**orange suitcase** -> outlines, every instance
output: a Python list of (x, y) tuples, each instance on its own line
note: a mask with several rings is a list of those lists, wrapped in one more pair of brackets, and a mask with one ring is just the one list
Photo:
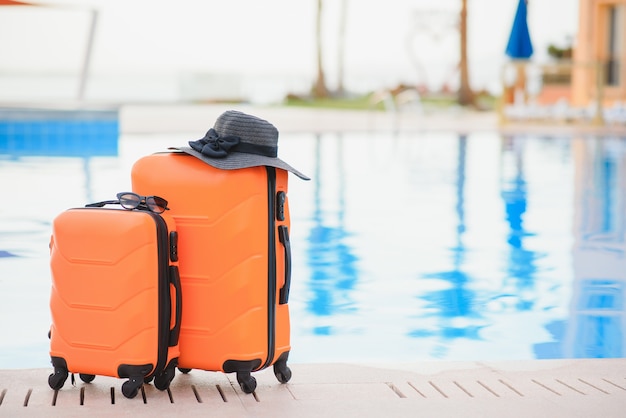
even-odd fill
[(284, 384), (292, 377), (287, 362), (290, 349), (290, 327), (288, 301), (291, 272), (289, 233), (290, 222), (287, 198), (288, 172), (274, 167), (261, 166), (232, 170), (219, 170), (183, 152), (164, 152), (143, 157), (133, 165), (131, 175), (133, 191), (141, 194), (149, 191), (167, 197), (179, 232), (179, 252), (182, 293), (185, 299), (181, 324), (179, 369), (184, 372), (194, 369), (235, 373), (243, 392), (250, 393), (256, 389), (256, 380), (250, 373), (272, 366), (278, 380)]
[(177, 234), (172, 218), (145, 210), (132, 210), (89, 207), (65, 210), (54, 219), (50, 247), (51, 251), (50, 266), (52, 281), (50, 304), (52, 324), (50, 331), (50, 354), (54, 371), (48, 382), (52, 389), (61, 389), (70, 373), (78, 373), (83, 381), (91, 382), (97, 374), (129, 379), (121, 385), (123, 395), (132, 399), (144, 383), (154, 379), (154, 385), (161, 390), (167, 389), (174, 376), (179, 354), (178, 338), (182, 309), (176, 250)]

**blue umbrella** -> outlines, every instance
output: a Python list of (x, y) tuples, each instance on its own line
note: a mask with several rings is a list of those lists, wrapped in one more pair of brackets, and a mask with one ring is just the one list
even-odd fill
[(527, 0), (519, 0), (519, 1), (512, 28), (508, 43), (506, 49), (506, 54), (513, 59), (528, 59), (533, 53), (533, 48), (529, 32), (527, 21)]

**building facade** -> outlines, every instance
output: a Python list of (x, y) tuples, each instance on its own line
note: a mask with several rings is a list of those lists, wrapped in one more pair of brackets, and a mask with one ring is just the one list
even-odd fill
[(574, 105), (583, 106), (599, 101), (603, 107), (609, 107), (619, 103), (626, 102), (626, 0), (579, 0), (579, 29), (574, 52), (574, 66), (572, 70), (572, 101)]

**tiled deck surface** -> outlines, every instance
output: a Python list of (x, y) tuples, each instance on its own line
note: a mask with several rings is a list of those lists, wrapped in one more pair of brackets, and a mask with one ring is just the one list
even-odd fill
[(77, 378), (73, 387), (68, 379), (61, 391), (56, 392), (48, 387), (47, 377), (51, 370), (41, 369), (0, 371), (0, 417), (100, 417), (119, 416), (252, 417), (262, 418), (305, 417), (522, 417), (614, 418), (626, 416), (626, 359), (604, 359), (600, 360), (575, 360), (474, 363), (425, 362), (406, 365), (292, 364), (293, 377), (287, 385), (278, 383), (270, 368), (254, 374), (259, 382), (254, 394), (243, 394), (233, 375), (196, 370), (186, 375), (178, 373), (167, 391), (159, 391), (149, 384), (133, 399), (127, 399), (120, 392), (124, 380), (99, 376), (88, 385)]

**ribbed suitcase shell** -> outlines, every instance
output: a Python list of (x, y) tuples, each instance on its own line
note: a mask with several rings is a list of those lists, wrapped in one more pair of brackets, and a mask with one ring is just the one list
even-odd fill
[[(181, 369), (200, 369), (212, 371), (237, 372), (239, 381), (245, 391), (251, 392), (254, 388), (246, 384), (246, 372), (259, 370), (273, 364), (279, 380), (284, 382), (289, 380), (291, 373), (286, 366), (290, 345), (289, 311), (287, 301), (290, 273), (288, 230), (290, 223), (288, 205), (286, 198), (288, 174), (285, 170), (261, 167), (232, 170), (219, 170), (187, 154), (175, 152), (153, 154), (142, 158), (134, 164), (131, 174), (133, 191), (140, 193), (148, 191), (167, 197), (179, 232), (179, 249), (180, 271), (183, 293), (185, 299), (180, 337), (181, 352), (179, 362)], [(278, 194), (284, 198), (280, 204), (283, 219), (276, 219)], [(280, 228), (286, 235), (286, 245), (278, 236)], [(275, 171), (275, 187), (268, 179)]]
[(69, 372), (74, 373), (120, 377), (138, 373), (144, 376), (156, 376), (168, 368), (170, 372), (174, 371), (179, 353), (175, 332), (177, 304), (181, 298), (170, 276), (177, 274), (177, 262), (171, 260), (171, 232), (175, 230), (173, 219), (145, 211), (102, 208), (75, 208), (63, 212), (54, 219), (50, 248), (50, 265), (52, 281), (50, 304), (52, 323), (50, 334), (50, 354), (55, 366), (64, 362)]

